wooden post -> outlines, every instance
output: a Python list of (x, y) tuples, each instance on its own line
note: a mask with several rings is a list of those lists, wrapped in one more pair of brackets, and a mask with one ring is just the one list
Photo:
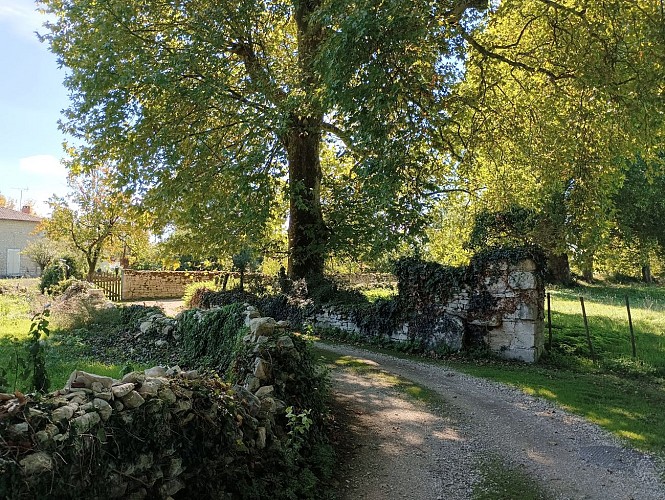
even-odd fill
[(552, 332), (551, 311), (551, 297), (549, 291), (547, 294), (547, 306), (548, 328), (549, 334), (548, 347), (548, 351), (552, 351)]
[(589, 330), (588, 321), (585, 309), (584, 298), (580, 295), (580, 300), (584, 321), (588, 345), (592, 359), (595, 359), (595, 355), (591, 339)]
[(629, 324), (631, 340), (632, 350), (632, 357), (636, 359), (636, 348), (634, 332), (632, 321), (629, 299), (628, 295), (626, 295), (625, 298), (626, 305), (627, 309)]

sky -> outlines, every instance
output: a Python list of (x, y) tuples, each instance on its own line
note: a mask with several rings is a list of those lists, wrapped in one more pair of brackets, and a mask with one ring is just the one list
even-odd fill
[(48, 44), (38, 42), (35, 32), (44, 33), (43, 23), (45, 16), (37, 12), (33, 0), (0, 0), (0, 193), (16, 201), (17, 206), (22, 201), (32, 201), (38, 215), (46, 216), (50, 212), (46, 201), (54, 194), (61, 196), (67, 193), (66, 170), (60, 163), (64, 156), (62, 144), (66, 137), (58, 130), (57, 123), (61, 116), (61, 111), (68, 106), (67, 91), (62, 84), (65, 74), (64, 70), (58, 69), (56, 57), (48, 49)]

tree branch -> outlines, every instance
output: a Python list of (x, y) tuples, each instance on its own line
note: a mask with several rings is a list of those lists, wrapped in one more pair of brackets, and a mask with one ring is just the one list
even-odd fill
[(251, 44), (251, 43), (237, 42), (231, 44), (229, 48), (230, 52), (240, 57), (245, 67), (246, 72), (253, 82), (261, 87), (267, 98), (271, 101), (273, 105), (278, 105), (284, 101), (287, 96), (285, 92), (272, 82), (264, 67), (261, 64)]
[(568, 72), (557, 74), (547, 69), (540, 67), (534, 67), (526, 64), (520, 61), (513, 60), (501, 54), (492, 51), (481, 44), (469, 34), (462, 30), (460, 30), (460, 36), (481, 54), (485, 56), (505, 63), (513, 67), (519, 68), (531, 73), (539, 73), (547, 76), (553, 81), (575, 77), (574, 73)]

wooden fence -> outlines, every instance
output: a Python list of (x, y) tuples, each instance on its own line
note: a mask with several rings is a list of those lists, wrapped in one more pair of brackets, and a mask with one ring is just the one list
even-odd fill
[(120, 272), (101, 272), (93, 274), (91, 281), (95, 286), (103, 290), (108, 299), (112, 301), (120, 301), (122, 298), (122, 277)]

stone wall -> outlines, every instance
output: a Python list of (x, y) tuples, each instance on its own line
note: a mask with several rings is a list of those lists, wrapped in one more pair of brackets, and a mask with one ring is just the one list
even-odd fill
[[(544, 348), (544, 286), (533, 260), (527, 259), (516, 263), (505, 261), (494, 262), (445, 300), (437, 300), (436, 296), (427, 303), (419, 305), (410, 317), (399, 322), (391, 332), (383, 335), (399, 342), (416, 340), (423, 343), (428, 349), (458, 351), (469, 345), (484, 345), (501, 357), (529, 362), (536, 362)], [(348, 332), (371, 336), (378, 334), (361, 328), (354, 319), (358, 313), (332, 306), (323, 308), (312, 320), (315, 326), (341, 329)], [(408, 301), (410, 297), (401, 297), (402, 300)]]
[[(186, 287), (192, 283), (210, 281), (217, 279), (221, 282), (226, 275), (231, 279), (239, 280), (239, 273), (233, 273), (222, 271), (144, 271), (124, 269), (122, 280), (122, 300), (182, 298)], [(246, 286), (250, 287), (256, 283), (263, 283), (271, 279), (257, 273), (246, 273), (244, 279)]]
[(192, 283), (197, 282), (210, 281), (223, 274), (222, 272), (208, 271), (143, 271), (124, 269), (122, 275), (122, 300), (174, 298), (181, 298), (184, 294), (186, 286)]
[[(290, 394), (285, 386), (303, 378), (312, 379), (305, 371), (300, 374), (290, 370), (302, 369), (305, 343), (284, 331), (287, 325), (259, 315), (255, 309), (249, 308), (245, 314), (248, 333), (244, 338), (243, 363), (239, 363), (238, 384), (233, 386), (212, 375), (203, 376), (196, 370), (184, 371), (178, 367), (155, 367), (139, 372), (131, 372), (118, 380), (77, 370), (73, 372), (64, 388), (39, 398), (15, 394), (0, 394), (0, 498), (86, 498), (169, 499), (176, 495), (180, 498), (281, 498), (287, 496), (278, 489), (292, 479), (303, 459), (297, 453), (308, 439), (320, 439), (313, 434), (304, 434), (295, 442), (285, 409), (293, 401), (279, 399), (278, 394)], [(144, 335), (148, 329), (164, 326), (154, 314), (139, 327)], [(296, 389), (301, 400), (316, 388)], [(274, 476), (285, 478), (281, 483), (275, 483)], [(320, 421), (322, 416), (311, 414), (310, 418)], [(294, 458), (292, 463), (284, 458), (290, 453)]]

